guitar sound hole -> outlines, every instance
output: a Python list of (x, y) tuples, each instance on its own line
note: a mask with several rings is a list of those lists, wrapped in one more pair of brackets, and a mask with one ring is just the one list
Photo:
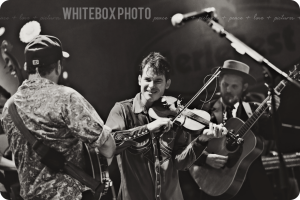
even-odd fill
[(230, 168), (234, 167), (239, 160), (243, 152), (243, 146), (241, 145), (237, 145), (236, 149), (230, 153), (228, 153), (228, 159), (226, 165), (226, 167)]
[(238, 150), (236, 149), (240, 146), (238, 144), (234, 142), (234, 140), (228, 138), (226, 141), (226, 148), (227, 150), (232, 152)]

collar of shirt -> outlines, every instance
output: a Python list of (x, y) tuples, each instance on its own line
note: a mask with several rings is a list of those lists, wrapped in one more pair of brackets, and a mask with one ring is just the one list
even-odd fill
[[(233, 104), (234, 108), (232, 111), (232, 116), (235, 117), (236, 117), (237, 109), (240, 103), (238, 102), (237, 101), (234, 105)], [(223, 111), (225, 110), (226, 112), (226, 106), (223, 102), (222, 97), (220, 100), (223, 106), (224, 110)]]
[(29, 86), (31, 90), (39, 89), (40, 88), (47, 87), (48, 85), (52, 85), (57, 84), (52, 81), (48, 79), (38, 76), (39, 77), (36, 76), (32, 77), (30, 79), (26, 79), (22, 84), (18, 90), (21, 89), (19, 90), (27, 89)]
[(143, 94), (139, 93), (138, 93), (133, 100), (133, 102), (132, 111), (137, 114), (142, 112), (146, 114), (148, 113), (146, 108), (142, 102), (141, 99), (141, 95)]

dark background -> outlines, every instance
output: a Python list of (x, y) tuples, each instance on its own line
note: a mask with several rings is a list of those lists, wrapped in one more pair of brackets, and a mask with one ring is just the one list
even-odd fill
[[(202, 86), (204, 77), (211, 73), (212, 67), (221, 66), (226, 59), (234, 59), (247, 63), (251, 68), (251, 73), (257, 80), (257, 84), (250, 88), (251, 92), (267, 93), (267, 89), (264, 85), (262, 66), (253, 60), (249, 56), (236, 53), (227, 40), (220, 37), (215, 33), (202, 21), (196, 20), (178, 28), (173, 27), (170, 22), (173, 15), (177, 13), (185, 13), (200, 10), (207, 7), (215, 7), (221, 24), (231, 33), (253, 48), (282, 70), (287, 72), (300, 61), (299, 51), (300, 45), (300, 10), (298, 5), (290, 0), (199, 0), (134, 0), (113, 0), (109, 1), (99, 0), (54, 0), (50, 1), (40, 0), (8, 0), (2, 5), (0, 11), (0, 27), (5, 27), (6, 31), (0, 38), (0, 42), (5, 39), (11, 42), (14, 47), (12, 52), (22, 67), (24, 63), (23, 51), (26, 44), (20, 41), (19, 34), (21, 27), (26, 23), (33, 20), (39, 21), (41, 25), (41, 34), (54, 35), (62, 41), (63, 47), (71, 56), (64, 61), (64, 66), (69, 75), (68, 79), (61, 82), (79, 91), (95, 108), (101, 117), (105, 121), (111, 109), (115, 102), (131, 98), (140, 90), (137, 83), (138, 77), (138, 68), (141, 61), (150, 51), (157, 51), (163, 53), (170, 61), (172, 65), (172, 87), (167, 91), (167, 95), (182, 95), (187, 102)], [(128, 8), (139, 7), (151, 9), (151, 19), (146, 19), (144, 14), (141, 19), (127, 19), (123, 16), (119, 19), (112, 20), (74, 19), (64, 19), (63, 7), (87, 7)], [(290, 85), (283, 92), (281, 98), (280, 116), (283, 123), (300, 126), (299, 113), (300, 90)], [(290, 128), (283, 128), (280, 140), (286, 153), (299, 151), (299, 130)], [(17, 82), (3, 68), (4, 62), (0, 58), (0, 84), (12, 93), (16, 92)], [(208, 89), (208, 96), (211, 96), (216, 83), (214, 81)], [(280, 81), (282, 77), (275, 76), (276, 84)], [(200, 103), (199, 98), (193, 103), (193, 107)], [(162, 17), (166, 19), (153, 21), (155, 17)], [(285, 17), (294, 17), (293, 21)], [(205, 99), (204, 92), (200, 98)]]

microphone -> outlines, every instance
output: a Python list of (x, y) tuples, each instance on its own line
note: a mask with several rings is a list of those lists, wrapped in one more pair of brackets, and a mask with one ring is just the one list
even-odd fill
[(196, 19), (201, 19), (206, 22), (207, 21), (210, 19), (217, 21), (216, 15), (215, 12), (215, 8), (213, 7), (209, 7), (211, 8), (206, 8), (202, 10), (199, 12), (191, 12), (186, 14), (182, 14), (178, 13), (173, 16), (171, 20), (173, 26), (179, 26), (186, 22)]

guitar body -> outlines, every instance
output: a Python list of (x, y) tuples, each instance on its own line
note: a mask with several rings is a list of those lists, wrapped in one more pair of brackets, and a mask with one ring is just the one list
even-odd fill
[(104, 187), (100, 187), (95, 191), (93, 200), (100, 200), (102, 196), (106, 194), (108, 190), (109, 186), (109, 179), (108, 166), (106, 158), (105, 158), (95, 151), (95, 149), (90, 147), (84, 143), (86, 167), (85, 171), (91, 176), (95, 179), (104, 183)]
[[(193, 165), (189, 170), (192, 176), (202, 191), (206, 193), (211, 196), (217, 197), (220, 199), (229, 199), (236, 195), (240, 189), (245, 179), (248, 170), (253, 161), (258, 158), (261, 154), (263, 150), (263, 143), (261, 139), (256, 137), (250, 129), (243, 137), (244, 143), (239, 146), (235, 150), (231, 151), (226, 148), (226, 137), (218, 139), (212, 139), (209, 143), (206, 151), (210, 153), (228, 156), (228, 160), (224, 168), (220, 169), (216, 169), (209, 166), (201, 167)], [(237, 118), (232, 118), (227, 121), (225, 127), (229, 130), (234, 130), (234, 134), (244, 123), (243, 121)]]

